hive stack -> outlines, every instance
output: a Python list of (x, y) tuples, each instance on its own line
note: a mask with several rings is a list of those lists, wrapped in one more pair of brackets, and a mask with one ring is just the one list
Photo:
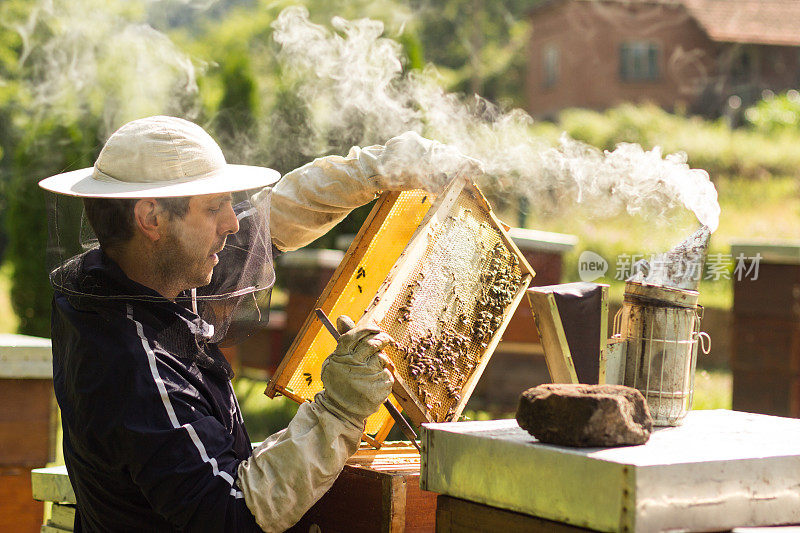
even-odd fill
[(17, 335), (0, 335), (0, 503), (0, 531), (38, 531), (42, 520), (43, 506), (31, 498), (30, 472), (32, 468), (42, 467), (53, 458), (55, 406), (53, 401), (51, 344), (48, 339)]

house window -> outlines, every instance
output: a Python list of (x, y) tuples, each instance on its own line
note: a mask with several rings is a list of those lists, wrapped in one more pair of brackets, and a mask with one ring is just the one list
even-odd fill
[(543, 54), (544, 72), (544, 87), (552, 87), (558, 82), (559, 58), (558, 48), (553, 45), (549, 45), (544, 48)]
[(756, 63), (754, 55), (754, 50), (750, 47), (743, 47), (738, 49), (731, 65), (731, 77), (734, 82), (739, 83), (746, 83), (754, 81), (757, 74)]
[(659, 79), (659, 57), (660, 53), (658, 45), (652, 42), (642, 41), (633, 41), (620, 44), (620, 78), (625, 81), (650, 81)]

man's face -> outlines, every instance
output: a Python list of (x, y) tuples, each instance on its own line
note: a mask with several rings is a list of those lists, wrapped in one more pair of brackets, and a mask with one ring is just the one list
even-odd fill
[(227, 235), (236, 233), (240, 227), (232, 206), (232, 198), (230, 193), (222, 194), (195, 196), (190, 199), (188, 211), (184, 217), (173, 216), (169, 217), (164, 238), (159, 240), (159, 269), (162, 279), (169, 280), (171, 285), (180, 291), (200, 287), (210, 283), (214, 266), (219, 262), (217, 254), (224, 247)]

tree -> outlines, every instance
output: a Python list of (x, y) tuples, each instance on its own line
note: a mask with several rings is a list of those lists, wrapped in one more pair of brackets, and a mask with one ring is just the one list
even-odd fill
[[(16, 112), (20, 106), (20, 101), (23, 97), (18, 79), (19, 65), (19, 57), (22, 46), (22, 41), (19, 34), (0, 22), (0, 220), (4, 220), (9, 195), (8, 186), (8, 181), (10, 177), (14, 148), (18, 140), (19, 132), (15, 125)], [(11, 20), (25, 7), (19, 2), (15, 0), (0, 4), (0, 21)], [(6, 228), (3, 224), (0, 228), (0, 264), (3, 260), (8, 237)]]
[(223, 94), (219, 104), (213, 126), (224, 152), (229, 154), (240, 151), (243, 144), (253, 137), (257, 121), (258, 106), (257, 91), (257, 85), (250, 68), (249, 56), (244, 51), (238, 50), (229, 52), (225, 61), (221, 65), (221, 80), (223, 87)]
[(448, 82), (448, 90), (472, 94), (479, 94), (492, 101), (505, 102), (516, 107), (524, 106), (523, 84), (525, 51), (529, 35), (529, 24), (525, 13), (541, 0), (413, 0), (412, 4), (418, 12), (418, 34), (425, 51), (425, 60), (442, 69)]
[[(13, 268), (11, 295), (12, 305), (19, 318), (19, 333), (49, 337), (50, 331), (50, 303), (52, 292), (49, 282), (49, 273), (47, 251), (49, 216), (45, 199), (45, 192), (37, 186), (39, 180), (57, 172), (91, 166), (96, 155), (97, 140), (97, 127), (87, 123), (67, 125), (49, 122), (42, 122), (28, 132), (15, 151), (11, 177), (8, 182), (8, 205), (5, 221), (9, 234), (9, 240), (6, 258)], [(72, 220), (72, 227), (79, 227), (80, 220)]]

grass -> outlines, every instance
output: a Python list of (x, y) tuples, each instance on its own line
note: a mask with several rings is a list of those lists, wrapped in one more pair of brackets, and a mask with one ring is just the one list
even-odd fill
[(18, 326), (18, 319), (13, 310), (9, 296), (10, 286), (10, 265), (6, 264), (0, 267), (0, 333), (16, 333)]
[(732, 403), (732, 375), (730, 371), (726, 370), (713, 370), (709, 371), (697, 369), (695, 376), (693, 406), (693, 410), (725, 409), (731, 409)]
[(284, 397), (279, 397), (271, 399), (264, 395), (265, 383), (260, 380), (254, 380), (243, 377), (239, 377), (234, 380), (234, 390), (239, 401), (241, 407), (246, 428), (252, 442), (262, 441), (270, 435), (286, 427), (296, 412), (298, 407), (296, 403)]

